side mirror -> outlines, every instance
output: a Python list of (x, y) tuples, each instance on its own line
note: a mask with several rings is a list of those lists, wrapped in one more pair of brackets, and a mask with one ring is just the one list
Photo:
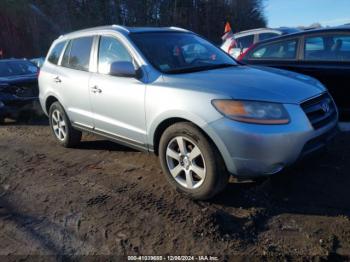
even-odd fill
[(109, 74), (113, 76), (126, 77), (136, 77), (136, 71), (132, 62), (120, 61), (122, 62), (113, 62), (110, 66), (110, 70)]

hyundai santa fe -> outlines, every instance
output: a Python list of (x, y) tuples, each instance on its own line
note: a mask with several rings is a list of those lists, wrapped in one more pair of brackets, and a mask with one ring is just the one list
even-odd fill
[(49, 117), (51, 128), (57, 142), (66, 147), (74, 147), (80, 142), (82, 131), (91, 132), (122, 144), (157, 154), (167, 180), (179, 191), (195, 199), (209, 199), (224, 189), (230, 175), (242, 178), (252, 178), (271, 175), (280, 172), (300, 158), (326, 145), (334, 135), (337, 129), (338, 113), (332, 98), (323, 85), (315, 79), (299, 74), (272, 68), (255, 68), (240, 64), (224, 52), (196, 34), (180, 28), (130, 28), (113, 25), (74, 32), (60, 37), (53, 43), (39, 76), (40, 97), (41, 105)]

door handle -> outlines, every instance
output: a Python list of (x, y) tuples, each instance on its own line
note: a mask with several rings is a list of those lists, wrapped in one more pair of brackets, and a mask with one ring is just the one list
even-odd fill
[(57, 77), (54, 77), (54, 81), (57, 83), (61, 83), (62, 81), (59, 76), (55, 76)]
[(92, 92), (96, 94), (97, 93), (102, 93), (102, 90), (97, 87), (98, 86), (94, 86), (92, 87), (91, 88)]

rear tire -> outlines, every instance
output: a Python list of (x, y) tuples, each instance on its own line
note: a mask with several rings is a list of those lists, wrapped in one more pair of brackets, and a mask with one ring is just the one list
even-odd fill
[(181, 122), (173, 125), (166, 129), (160, 140), (159, 149), (159, 156), (161, 165), (168, 181), (178, 191), (193, 199), (200, 200), (206, 200), (221, 192), (226, 186), (228, 182), (229, 176), (220, 154), (214, 144), (193, 124), (186, 122)]
[(0, 125), (4, 124), (5, 120), (5, 118), (0, 116)]
[(71, 124), (70, 120), (66, 114), (64, 109), (59, 102), (54, 102), (50, 107), (49, 113), (49, 117), (50, 125), (52, 131), (57, 142), (64, 147), (69, 148), (73, 147), (80, 143), (82, 134), (81, 132), (74, 129)]

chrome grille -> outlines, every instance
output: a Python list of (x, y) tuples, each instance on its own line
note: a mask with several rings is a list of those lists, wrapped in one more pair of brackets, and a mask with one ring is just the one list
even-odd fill
[(301, 104), (302, 109), (303, 109), (314, 129), (318, 129), (323, 127), (334, 121), (337, 117), (337, 112), (335, 104), (334, 104), (332, 99), (328, 93), (325, 93), (315, 98), (313, 98)]

